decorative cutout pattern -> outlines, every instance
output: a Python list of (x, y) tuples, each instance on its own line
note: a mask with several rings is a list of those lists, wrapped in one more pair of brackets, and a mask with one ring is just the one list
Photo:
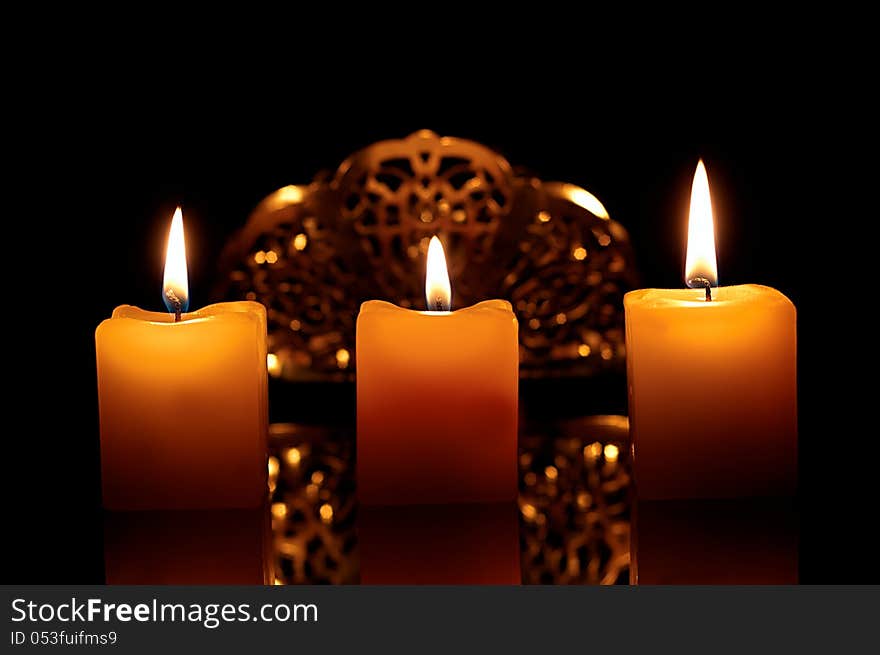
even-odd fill
[[(628, 423), (626, 417), (608, 416), (527, 429), (521, 439), (519, 460), (521, 573), (523, 584), (627, 584), (629, 579), (630, 545), (630, 493), (631, 465), (628, 443)], [(359, 582), (360, 569), (357, 540), (354, 476), (354, 430), (310, 428), (291, 424), (274, 424), (270, 432), (270, 480), (276, 581), (281, 584), (351, 584)]]
[(263, 200), (226, 250), (218, 299), (258, 299), (268, 309), (270, 349), (278, 358), (272, 374), (289, 379), (349, 379), (354, 372), (354, 325), (361, 301), (381, 298), (412, 309), (424, 309), (424, 262), (430, 237), (437, 233), (445, 243), (453, 290), (453, 310), (490, 298), (510, 299), (520, 323), (521, 374), (526, 377), (550, 375), (589, 375), (607, 367), (622, 367), (624, 352), (622, 295), (636, 284), (632, 252), (625, 228), (610, 219), (598, 199), (577, 186), (515, 175), (505, 159), (479, 143), (420, 131), (405, 139), (378, 142), (349, 157), (332, 176), (321, 176), (309, 186), (286, 186)]

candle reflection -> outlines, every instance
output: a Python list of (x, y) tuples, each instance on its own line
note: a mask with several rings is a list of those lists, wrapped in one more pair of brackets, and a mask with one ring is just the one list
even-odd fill
[(516, 507), (513, 503), (377, 507), (361, 507), (358, 522), (362, 584), (519, 584), (521, 579)]
[(636, 503), (635, 512), (631, 582), (639, 584), (798, 584), (797, 532), (797, 514), (790, 500), (764, 498), (744, 500), (642, 501)]
[[(513, 556), (501, 543), (504, 534), (519, 554), (523, 584), (625, 584), (630, 578), (630, 522), (632, 506), (632, 454), (626, 417), (604, 416), (536, 426), (525, 425), (520, 435), (518, 506), (511, 511), (519, 529), (508, 529), (503, 513), (491, 541), (500, 555), (491, 555), (479, 532), (457, 508), (412, 508), (415, 519), (402, 507), (387, 507), (376, 515), (355, 502), (354, 433), (346, 428), (332, 431), (291, 425), (273, 425), (272, 450), (280, 464), (273, 501), (284, 506), (284, 517), (275, 521), (275, 577), (287, 583), (343, 583), (437, 579), (429, 563), (452, 562), (469, 576), (470, 556), (480, 553), (496, 568)], [(642, 554), (640, 582), (662, 581), (676, 584), (691, 581), (748, 582), (794, 580), (797, 573), (796, 523), (783, 513), (774, 513), (772, 504), (759, 502), (749, 510), (721, 504), (713, 512), (666, 512), (640, 504), (641, 539), (632, 538), (633, 555)], [(728, 551), (720, 551), (711, 535), (730, 542)], [(408, 567), (393, 572), (395, 555)], [(436, 552), (439, 543), (447, 543), (446, 552)]]
[(104, 519), (105, 580), (107, 584), (147, 584), (170, 585), (197, 584), (268, 584), (271, 579), (271, 538), (266, 507), (255, 509), (235, 510), (118, 512), (107, 512)]

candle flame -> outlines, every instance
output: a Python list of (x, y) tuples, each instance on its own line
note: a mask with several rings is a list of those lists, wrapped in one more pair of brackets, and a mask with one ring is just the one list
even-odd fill
[(688, 239), (685, 272), (685, 279), (688, 286), (694, 288), (704, 288), (708, 284), (717, 287), (718, 281), (713, 214), (707, 173), (703, 161), (699, 160), (695, 173), (692, 186), (688, 225)]
[(427, 267), (425, 289), (428, 310), (439, 311), (449, 311), (451, 307), (451, 288), (444, 250), (442, 244), (437, 236), (433, 236), (429, 245), (427, 257)]
[(188, 280), (182, 211), (178, 206), (172, 220), (167, 245), (163, 284), (163, 298), (168, 311), (175, 315), (187, 311), (189, 302), (188, 293)]

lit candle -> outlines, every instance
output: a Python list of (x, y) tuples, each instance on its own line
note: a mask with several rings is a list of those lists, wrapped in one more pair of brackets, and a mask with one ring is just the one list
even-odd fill
[(442, 246), (435, 236), (429, 247), (426, 281), (427, 312), (408, 310), (383, 301), (363, 302), (357, 321), (357, 467), (359, 502), (371, 505), (509, 501), (516, 499), (518, 353), (517, 322), (508, 301), (491, 300), (450, 312), (452, 295)]
[(702, 498), (793, 494), (796, 482), (796, 311), (790, 300), (774, 289), (754, 284), (718, 288), (713, 219), (706, 168), (699, 162), (692, 187), (685, 278), (690, 289), (670, 290), (648, 289), (629, 292), (625, 297), (629, 406), (633, 437), (635, 482), (639, 499)]
[(183, 509), (256, 507), (266, 498), (267, 376), (266, 315), (263, 305), (251, 302), (220, 303), (187, 314), (188, 290), (181, 209), (176, 210), (169, 235), (163, 291), (168, 313), (146, 311), (130, 306), (120, 306), (96, 328), (96, 344), (101, 444), (103, 503), (107, 509)]

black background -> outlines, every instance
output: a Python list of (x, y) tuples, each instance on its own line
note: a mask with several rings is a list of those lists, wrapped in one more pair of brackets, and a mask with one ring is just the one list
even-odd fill
[(545, 79), (461, 89), (435, 80), (414, 91), (394, 96), (386, 85), (333, 94), (310, 90), (307, 83), (257, 82), (247, 90), (216, 89), (209, 96), (191, 78), (169, 85), (155, 80), (135, 89), (82, 80), (73, 75), (24, 122), (9, 127), (24, 153), (16, 163), (24, 181), (12, 192), (5, 250), (12, 254), (7, 280), (8, 416), (7, 498), (13, 511), (5, 538), (21, 551), (7, 559), (11, 582), (90, 582), (102, 576), (99, 460), (93, 338), (95, 326), (122, 302), (160, 310), (163, 248), (174, 204), (185, 206), (192, 307), (205, 304), (220, 247), (264, 195), (285, 184), (307, 182), (321, 169), (333, 169), (348, 153), (382, 138), (402, 137), (420, 128), (482, 141), (543, 178), (569, 181), (591, 190), (632, 234), (644, 286), (681, 287), (688, 192), (698, 156), (707, 162), (716, 218), (721, 284), (757, 282), (778, 288), (798, 306), (802, 541), (802, 582), (876, 582), (866, 531), (874, 470), (863, 417), (866, 388), (855, 375), (866, 335), (848, 297), (859, 286), (854, 269), (842, 266), (848, 245), (857, 240), (844, 200), (852, 200), (851, 182), (842, 173), (854, 163), (834, 150), (835, 144), (856, 145), (861, 138), (844, 117), (818, 104), (812, 86), (766, 79), (760, 84), (722, 77), (709, 87), (633, 88), (623, 95), (602, 87), (570, 98)]

